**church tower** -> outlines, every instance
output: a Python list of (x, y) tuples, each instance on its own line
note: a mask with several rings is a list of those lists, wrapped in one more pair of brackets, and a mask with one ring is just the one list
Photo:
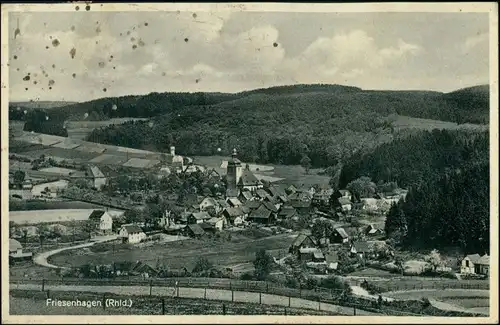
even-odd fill
[(243, 169), (242, 166), (241, 161), (237, 158), (237, 154), (236, 149), (233, 149), (233, 151), (232, 158), (228, 161), (227, 168), (227, 172), (226, 176), (227, 180), (227, 188), (232, 190), (236, 190), (237, 189), (237, 185), (241, 177)]

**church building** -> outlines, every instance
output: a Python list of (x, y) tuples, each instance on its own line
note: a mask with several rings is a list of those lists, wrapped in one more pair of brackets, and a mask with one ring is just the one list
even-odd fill
[(251, 192), (264, 187), (261, 181), (255, 177), (255, 175), (251, 172), (248, 164), (246, 164), (245, 168), (242, 167), (242, 163), (237, 157), (237, 153), (235, 148), (233, 151), (232, 158), (228, 161), (227, 166), (227, 172), (226, 176), (227, 182), (227, 186), (226, 197), (238, 197), (241, 191), (251, 191)]

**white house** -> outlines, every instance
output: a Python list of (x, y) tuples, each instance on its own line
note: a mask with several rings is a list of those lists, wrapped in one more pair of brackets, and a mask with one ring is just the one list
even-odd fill
[(362, 209), (365, 210), (371, 211), (375, 211), (378, 210), (378, 203), (377, 199), (373, 198), (361, 198), (360, 200), (363, 205)]
[(217, 230), (221, 231), (224, 227), (226, 223), (225, 220), (226, 219), (222, 217), (220, 218), (215, 217), (206, 221), (206, 223), (211, 225)]
[(51, 182), (38, 184), (33, 186), (31, 190), (31, 193), (33, 197), (55, 197), (57, 196), (57, 192), (63, 189), (67, 188), (67, 187), (69, 183), (67, 180), (59, 180), (57, 181)]
[(352, 195), (350, 191), (346, 190), (339, 190), (339, 194), (340, 193), (342, 198), (345, 198), (351, 201), (352, 199)]
[(104, 185), (106, 185), (107, 180), (105, 176), (100, 169), (96, 166), (90, 166), (90, 170), (93, 178), (94, 187), (100, 190)]
[(204, 211), (208, 209), (209, 208), (214, 208), (216, 213), (217, 213), (220, 211), (220, 207), (216, 199), (215, 199), (211, 197), (206, 197), (199, 203), (199, 207), (200, 211)]
[(102, 210), (94, 210), (89, 217), (89, 220), (95, 222), (96, 226), (97, 229), (101, 231), (106, 233), (110, 233), (112, 230), (113, 220), (112, 218), (106, 211)]
[(341, 207), (342, 211), (351, 211), (352, 207), (351, 201), (349, 199), (340, 197), (342, 198), (337, 199)]
[(33, 257), (31, 252), (23, 252), (23, 248), (20, 242), (14, 239), (9, 239), (9, 257), (12, 259), (25, 259)]
[(467, 255), (462, 261), (460, 270), (461, 274), (478, 274), (489, 275), (489, 257), (486, 253), (482, 258), (479, 254), (474, 254), (470, 255)]
[(146, 235), (141, 228), (136, 225), (122, 225), (119, 232), (119, 236), (122, 237), (123, 242), (127, 242), (133, 244), (138, 243), (145, 239), (147, 237)]

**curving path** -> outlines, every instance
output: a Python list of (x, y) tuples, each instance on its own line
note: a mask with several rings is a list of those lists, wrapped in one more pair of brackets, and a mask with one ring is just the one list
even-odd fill
[(36, 255), (33, 259), (34, 263), (42, 266), (54, 269), (66, 269), (68, 268), (51, 264), (48, 262), (48, 258), (51, 256), (67, 250), (78, 249), (84, 248), (92, 246), (97, 243), (100, 243), (116, 239), (119, 236), (109, 236), (93, 241), (86, 243), (73, 246), (65, 247), (45, 252)]
[[(45, 290), (58, 291), (70, 291), (100, 293), (108, 293), (120, 295), (136, 296), (147, 296), (151, 294), (157, 296), (177, 296), (180, 298), (189, 298), (238, 302), (255, 303), (260, 303), (268, 305), (276, 305), (288, 307), (327, 311), (344, 315), (353, 315), (353, 308), (324, 303), (298, 298), (269, 294), (261, 294), (257, 292), (234, 291), (219, 289), (211, 289), (180, 287), (179, 288), (169, 287), (127, 286), (106, 286), (66, 285), (45, 285)], [(11, 284), (9, 289), (28, 290), (40, 290), (40, 285), (36, 284)], [(366, 316), (379, 314), (357, 309), (355, 314)]]

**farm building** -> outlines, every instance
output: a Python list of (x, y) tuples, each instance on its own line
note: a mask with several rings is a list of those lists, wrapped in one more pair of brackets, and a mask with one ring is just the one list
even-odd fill
[(331, 235), (330, 242), (335, 243), (342, 243), (340, 244), (348, 243), (349, 239), (349, 235), (347, 233), (344, 228), (335, 228)]
[(113, 220), (111, 216), (105, 211), (103, 210), (95, 210), (89, 215), (89, 220), (95, 223), (96, 224), (96, 228), (102, 232), (106, 233), (110, 233), (112, 230)]
[(204, 223), (208, 224), (212, 226), (217, 230), (220, 231), (226, 226), (227, 222), (225, 218), (223, 217), (213, 217), (213, 218), (206, 220)]
[(289, 252), (293, 254), (297, 253), (301, 248), (315, 248), (317, 247), (317, 243), (315, 239), (311, 236), (304, 234), (299, 234), (293, 242), (289, 249)]
[(325, 254), (325, 260), (327, 264), (327, 268), (331, 270), (336, 270), (338, 267), (339, 260), (338, 253), (336, 252), (328, 252)]
[(350, 191), (346, 190), (339, 190), (339, 193), (341, 198), (345, 198), (349, 200), (350, 202), (352, 199), (352, 195)]
[(234, 207), (238, 207), (243, 205), (241, 201), (237, 198), (229, 198), (228, 197), (227, 202), (230, 205), (228, 206)]
[(374, 211), (378, 210), (378, 200), (374, 198), (361, 198), (360, 200), (363, 205), (362, 204), (362, 209), (365, 210), (370, 211)]
[(316, 205), (329, 205), (330, 201), (330, 197), (331, 197), (334, 191), (331, 187), (322, 186), (315, 192), (312, 199), (312, 203)]
[(31, 190), (32, 196), (35, 197), (56, 197), (58, 192), (59, 191), (65, 189), (68, 185), (70, 183), (66, 180), (60, 180), (52, 182), (38, 184), (33, 186)]
[(190, 224), (194, 224), (198, 223), (198, 224), (206, 221), (212, 218), (207, 212), (203, 211), (199, 212), (194, 212), (189, 215), (187, 219), (187, 222)]
[(263, 189), (256, 189), (254, 193), (254, 198), (257, 200), (261, 200), (261, 201), (266, 199), (269, 198), (269, 194)]
[(382, 234), (382, 230), (378, 228), (375, 225), (371, 224), (367, 226), (365, 230), (365, 235), (370, 236), (377, 236)]
[(278, 218), (281, 219), (290, 219), (297, 215), (297, 211), (291, 206), (281, 206), (280, 210), (278, 214)]
[(90, 166), (90, 169), (93, 180), (93, 186), (98, 189), (102, 189), (102, 187), (106, 185), (107, 180), (105, 176), (100, 169), (96, 166)]
[(217, 214), (220, 210), (220, 206), (217, 201), (217, 200), (211, 197), (205, 197), (199, 204), (199, 210), (201, 211), (205, 211), (211, 208), (215, 209), (215, 211)]
[(248, 201), (253, 200), (253, 197), (250, 191), (241, 191), (240, 195), (238, 197), (239, 201), (244, 203), (244, 202)]
[(245, 213), (241, 207), (229, 207), (225, 209), (224, 209), (222, 213), (223, 217), (224, 216), (230, 225), (238, 226), (242, 224), (245, 220), (249, 213)]
[(200, 224), (190, 224), (186, 227), (186, 231), (189, 236), (192, 237), (198, 238), (204, 235), (205, 233), (205, 232), (200, 226)]
[(20, 242), (14, 239), (9, 238), (9, 260), (12, 261), (22, 260), (27, 259), (31, 259), (33, 253), (29, 252), (23, 252), (23, 248)]
[(462, 261), (460, 270), (461, 274), (478, 274), (489, 275), (489, 257), (486, 253), (482, 258), (479, 254), (474, 254), (472, 255), (467, 255)]
[(346, 212), (347, 211), (351, 211), (352, 207), (351, 201), (349, 199), (341, 197), (341, 198), (338, 199), (338, 202), (340, 206), (342, 211)]
[(240, 190), (241, 191), (246, 190), (253, 191), (264, 188), (263, 187), (263, 183), (251, 172), (248, 163), (245, 168), (242, 172), (237, 183), (237, 185)]
[(351, 244), (351, 248), (350, 250), (351, 256), (357, 256), (361, 258), (367, 257), (367, 255), (371, 254), (373, 251), (372, 247), (368, 242), (364, 241), (358, 241)]
[(256, 223), (269, 224), (273, 223), (275, 219), (275, 215), (272, 211), (267, 208), (262, 204), (256, 209), (250, 212), (248, 219)]
[(171, 163), (172, 167), (176, 170), (183, 170), (184, 166), (184, 160), (182, 156), (178, 155), (176, 155), (175, 148), (176, 147), (172, 146), (170, 148)]
[(292, 206), (297, 212), (298, 214), (303, 215), (307, 215), (310, 213), (311, 209), (311, 203), (310, 201), (306, 201), (297, 200), (293, 201), (289, 201), (289, 203), (288, 204)]
[(119, 236), (122, 237), (123, 242), (127, 242), (133, 244), (138, 243), (145, 239), (147, 237), (146, 235), (140, 227), (136, 225), (122, 225), (119, 231)]

